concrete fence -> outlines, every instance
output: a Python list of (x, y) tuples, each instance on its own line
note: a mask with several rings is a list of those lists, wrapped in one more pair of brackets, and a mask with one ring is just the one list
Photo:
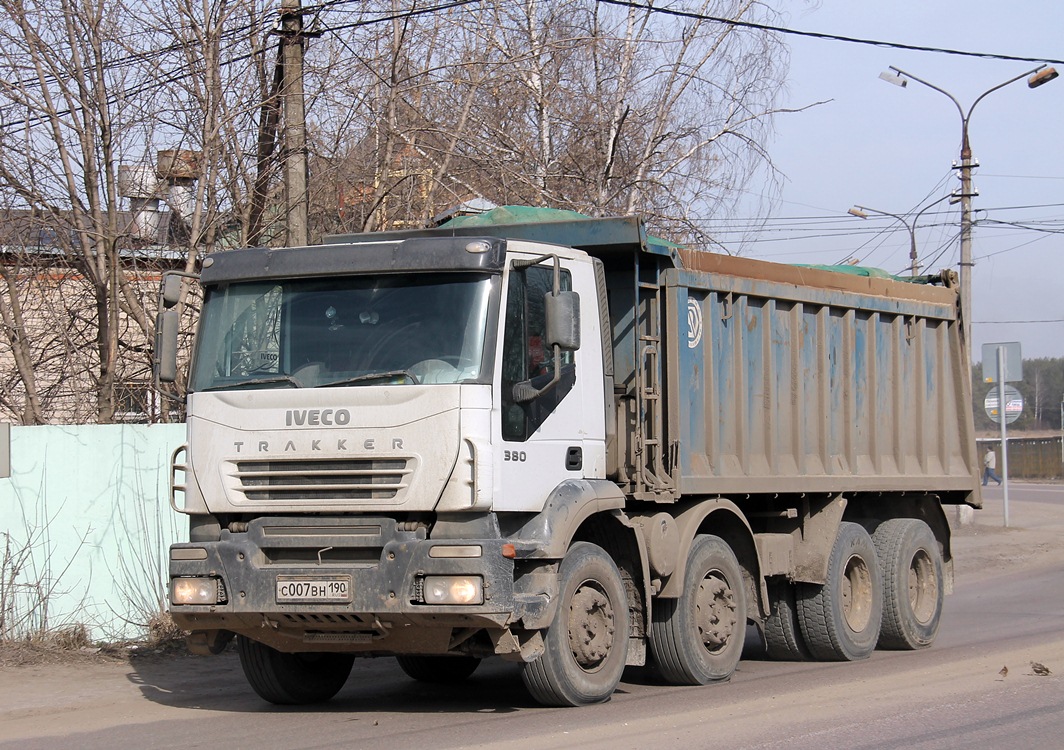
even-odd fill
[(173, 512), (167, 500), (170, 453), (185, 440), (184, 424), (165, 425), (103, 425), (12, 427), (10, 431), (10, 476), (0, 479), (0, 638), (19, 638), (78, 624), (86, 626), (93, 639), (116, 640), (143, 637), (148, 619), (165, 609), (168, 546), (188, 531), (183, 517)]

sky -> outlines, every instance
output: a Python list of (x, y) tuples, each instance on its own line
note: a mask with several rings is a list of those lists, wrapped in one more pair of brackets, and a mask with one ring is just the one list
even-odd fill
[[(769, 153), (784, 179), (781, 192), (769, 205), (763, 229), (756, 234), (724, 231), (717, 235), (728, 249), (750, 257), (789, 263), (837, 263), (852, 258), (894, 273), (908, 273), (910, 236), (902, 222), (870, 212), (867, 220), (846, 213), (855, 204), (903, 216), (911, 223), (917, 211), (961, 186), (951, 165), (960, 159), (961, 115), (947, 96), (911, 80), (905, 89), (882, 81), (878, 75), (892, 65), (950, 92), (966, 110), (987, 90), (1036, 67), (1041, 63), (994, 60), (787, 36), (791, 56), (789, 82), (780, 104), (791, 109), (826, 102), (801, 112), (779, 115)], [(983, 343), (1020, 342), (1023, 359), (1064, 356), (1064, 65), (1056, 65), (1062, 76), (1034, 90), (1022, 79), (986, 96), (973, 110), (968, 125), (973, 157), (981, 165), (975, 172), (973, 255), (973, 361), (980, 361)], [(867, 0), (790, 1), (782, 25), (792, 29), (898, 43), (1042, 59), (1064, 59), (1064, 3), (1057, 0), (937, 0), (896, 0), (890, 3)], [(959, 267), (960, 208), (945, 200), (925, 210), (915, 228), (917, 251), (926, 272)], [(766, 215), (763, 197), (772, 193), (768, 179), (757, 179), (736, 211), (734, 228), (749, 228), (754, 217)], [(1024, 222), (1057, 231), (1041, 232), (993, 222)]]

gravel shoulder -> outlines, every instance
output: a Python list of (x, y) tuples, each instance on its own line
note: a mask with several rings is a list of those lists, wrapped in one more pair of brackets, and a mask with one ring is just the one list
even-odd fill
[(1009, 504), (1009, 526), (1004, 525), (1004, 490), (998, 487), (984, 488), (984, 508), (974, 512), (970, 523), (957, 524), (957, 514), (952, 508), (947, 512), (952, 528), (952, 541), (956, 581), (971, 580), (1024, 569), (1046, 567), (1064, 562), (1064, 490), (1064, 486), (1044, 484), (1019, 485), (1025, 498), (1022, 502), (1011, 496)]

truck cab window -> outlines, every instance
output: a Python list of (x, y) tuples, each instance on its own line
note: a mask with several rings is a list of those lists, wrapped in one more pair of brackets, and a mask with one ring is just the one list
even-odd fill
[(229, 388), (303, 388), (369, 385), (430, 385), (486, 381), (482, 357), (493, 278), (479, 274), (447, 274), (421, 275), (385, 274), (287, 280), (283, 282), (239, 282), (207, 289), (191, 380), (192, 390), (223, 390)]
[[(553, 269), (542, 266), (533, 266), (523, 269), (514, 269), (510, 275), (503, 349), (501, 405), (502, 411), (502, 435), (508, 441), (525, 441), (533, 434), (575, 385), (575, 362), (573, 352), (561, 352), (562, 379), (555, 388), (528, 403), (517, 403), (512, 396), (515, 383), (529, 381), (538, 388), (552, 380), (554, 372), (553, 348), (547, 343), (544, 298), (553, 288)], [(561, 279), (561, 290), (568, 291), (572, 289), (571, 274), (563, 269)]]

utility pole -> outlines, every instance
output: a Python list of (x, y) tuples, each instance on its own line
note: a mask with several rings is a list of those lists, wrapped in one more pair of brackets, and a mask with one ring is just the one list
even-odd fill
[(973, 345), (971, 334), (971, 322), (974, 311), (972, 304), (972, 271), (974, 264), (972, 257), (972, 197), (976, 194), (972, 182), (972, 168), (978, 166), (978, 162), (973, 162), (968, 133), (968, 122), (975, 103), (966, 115), (962, 113), (962, 141), (959, 165), (954, 163), (953, 168), (958, 169), (961, 184), (959, 198), (961, 211), (960, 252), (960, 290), (963, 318), (963, 333), (966, 347), (971, 353)]
[(961, 207), (960, 269), (961, 302), (963, 318), (963, 337), (968, 353), (968, 365), (970, 371), (972, 302), (972, 288), (971, 275), (974, 264), (972, 258), (972, 209), (971, 198), (976, 194), (972, 185), (972, 169), (979, 164), (973, 160), (969, 139), (969, 123), (972, 113), (981, 100), (992, 93), (1027, 76), (1029, 88), (1036, 88), (1058, 77), (1057, 71), (1051, 67), (1042, 65), (988, 89), (978, 96), (966, 111), (953, 94), (925, 80), (894, 66), (889, 66), (889, 72), (880, 73), (880, 79), (904, 88), (910, 79), (948, 97), (956, 107), (961, 119), (962, 129), (960, 163), (953, 166), (959, 170), (961, 185), (960, 192), (954, 194)]
[(303, 82), (304, 40), (302, 0), (282, 0), (279, 33), (281, 38), (283, 75), (281, 93), (284, 121), (284, 172), (287, 242), (287, 246), (303, 246), (309, 244), (308, 227), (309, 201), (308, 194), (306, 132), (306, 119)]

